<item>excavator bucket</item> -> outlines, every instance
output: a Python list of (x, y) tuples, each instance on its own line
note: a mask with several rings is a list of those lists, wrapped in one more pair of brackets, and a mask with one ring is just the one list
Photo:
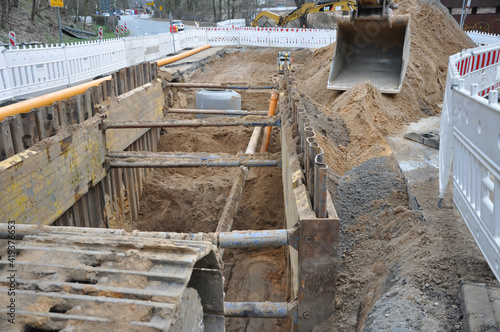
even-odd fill
[(327, 88), (335, 90), (346, 90), (361, 82), (368, 80), (383, 93), (399, 93), (405, 76), (410, 54), (410, 15), (394, 16), (391, 23), (386, 20), (368, 19), (358, 19), (354, 23), (349, 20), (343, 20), (338, 22), (335, 54), (331, 66)]

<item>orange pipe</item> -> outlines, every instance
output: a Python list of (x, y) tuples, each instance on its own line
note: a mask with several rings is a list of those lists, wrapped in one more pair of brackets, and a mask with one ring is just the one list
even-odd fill
[(207, 45), (201, 46), (192, 50), (173, 56), (162, 59), (156, 61), (158, 66), (159, 67), (174, 62), (192, 55), (207, 49), (211, 47), (211, 46), (212, 45), (208, 44)]
[[(264, 137), (261, 148), (260, 153), (263, 153), (268, 151), (268, 147), (269, 145), (272, 127), (270, 126), (266, 126), (265, 129)], [(268, 116), (274, 116), (279, 96), (278, 93), (273, 93), (271, 97), (271, 99), (268, 111)]]
[(31, 109), (50, 105), (56, 101), (67, 99), (73, 96), (84, 93), (88, 88), (99, 85), (102, 82), (111, 79), (111, 76), (106, 76), (106, 77), (75, 86), (71, 87), (47, 94), (33, 98), (13, 104), (0, 108), (0, 121), (4, 120), (5, 117), (15, 115), (15, 114), (29, 112)]

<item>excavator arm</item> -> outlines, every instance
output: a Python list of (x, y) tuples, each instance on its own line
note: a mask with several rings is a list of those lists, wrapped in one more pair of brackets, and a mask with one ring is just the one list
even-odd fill
[(339, 9), (343, 11), (351, 11), (356, 9), (356, 2), (353, 0), (345, 0), (341, 1), (332, 1), (320, 3), (306, 3), (302, 5), (296, 9), (285, 16), (281, 16), (277, 14), (267, 11), (263, 11), (258, 14), (252, 23), (252, 27), (256, 27), (258, 24), (258, 20), (264, 16), (269, 18), (276, 22), (277, 26), (285, 26), (289, 23), (306, 15), (310, 13), (326, 12), (330, 11), (334, 11)]

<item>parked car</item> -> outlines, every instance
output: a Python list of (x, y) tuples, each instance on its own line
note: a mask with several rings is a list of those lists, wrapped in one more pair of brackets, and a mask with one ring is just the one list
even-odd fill
[(177, 27), (178, 31), (184, 31), (184, 25), (182, 21), (180, 20), (174, 20), (173, 19), (172, 24)]

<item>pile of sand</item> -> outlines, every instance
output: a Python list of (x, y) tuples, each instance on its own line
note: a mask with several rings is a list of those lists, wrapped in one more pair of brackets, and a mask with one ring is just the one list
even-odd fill
[[(411, 14), (411, 49), (409, 63), (402, 90), (399, 94), (393, 95), (382, 94), (368, 82), (362, 83), (343, 93), (326, 89), (331, 63), (335, 50), (335, 44), (315, 51), (307, 65), (303, 66), (296, 76), (301, 92), (323, 106), (327, 116), (338, 112), (349, 130), (350, 144), (346, 147), (334, 145), (331, 149), (340, 151), (340, 156), (331, 157), (328, 161), (336, 172), (341, 175), (347, 170), (371, 158), (392, 153), (385, 141), (384, 137), (398, 133), (403, 126), (427, 116), (439, 114), (443, 97), (449, 56), (465, 48), (475, 47), (472, 42), (460, 29), (455, 21), (440, 4), (432, 1), (407, 0), (399, 1), (400, 7), (396, 12), (397, 15)], [(347, 168), (346, 165), (336, 166), (339, 158), (350, 163)]]

